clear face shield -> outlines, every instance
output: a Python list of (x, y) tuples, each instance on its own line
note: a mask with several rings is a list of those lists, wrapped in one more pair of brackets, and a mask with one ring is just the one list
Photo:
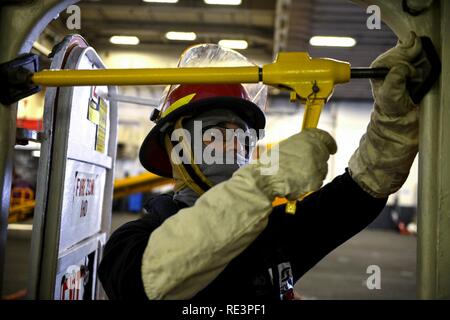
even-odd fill
[[(179, 177), (179, 189), (186, 185), (200, 194), (216, 183), (230, 177), (234, 169), (249, 162), (258, 139), (262, 138), (265, 125), (265, 110), (267, 98), (267, 88), (263, 83), (241, 84), (221, 84), (200, 83), (172, 85), (167, 87), (156, 111), (152, 116), (155, 125), (144, 140), (140, 150), (140, 160), (146, 169), (156, 174), (168, 177)], [(179, 68), (226, 67), (239, 67), (258, 66), (237, 52), (214, 44), (202, 44), (191, 47), (184, 51), (178, 62)], [(211, 155), (207, 160), (197, 161), (202, 154), (207, 157)], [(199, 129), (194, 125), (197, 120), (201, 120)], [(231, 159), (232, 164), (227, 165)]]
[[(201, 121), (202, 143), (203, 152), (207, 154), (210, 150), (214, 149), (214, 153), (224, 152), (224, 161), (228, 163), (232, 160), (240, 166), (249, 162), (259, 137), (261, 138), (262, 132), (257, 132), (238, 116), (229, 111), (220, 110), (220, 106), (214, 105), (215, 110), (207, 111), (194, 119), (196, 121)], [(220, 46), (216, 44), (203, 44), (190, 47), (183, 52), (178, 63), (178, 67), (224, 67), (257, 66), (238, 52)], [(207, 98), (217, 96), (225, 96), (234, 95), (254, 103), (260, 110), (264, 112), (267, 100), (267, 86), (261, 83), (233, 85), (241, 89), (220, 88), (220, 86), (208, 85), (204, 86), (196, 93), (196, 97), (201, 98), (202, 94)], [(179, 101), (190, 95), (183, 92), (183, 85), (172, 85), (167, 87), (160, 103), (160, 113), (165, 114)], [(187, 126), (192, 129), (193, 124), (188, 119)]]
[(240, 167), (250, 162), (253, 151), (256, 146), (258, 139), (258, 132), (261, 136), (262, 133), (248, 126), (244, 120), (233, 112), (229, 110), (221, 108), (217, 108), (205, 112), (195, 117), (186, 119), (183, 125), (191, 142), (191, 147), (194, 152), (197, 164), (236, 164)]
[[(258, 66), (238, 52), (227, 48), (222, 47), (217, 44), (200, 44), (188, 48), (182, 53), (177, 66), (183, 68), (189, 68), (193, 67), (197, 68), (206, 67), (231, 67)], [(264, 113), (267, 101), (267, 86), (262, 83), (249, 83), (247, 84), (241, 84), (245, 92), (241, 97), (254, 103)], [(177, 93), (182, 85), (168, 85), (163, 94), (158, 107), (160, 114), (166, 114), (174, 103), (182, 97)], [(209, 92), (208, 95), (219, 94), (221, 92)]]
[(205, 126), (202, 131), (203, 141), (203, 145), (207, 148), (214, 148), (217, 150), (222, 150), (224, 153), (226, 162), (228, 163), (232, 160), (239, 164), (241, 166), (249, 162), (251, 159), (252, 154), (257, 142), (258, 138), (254, 130), (248, 128), (232, 122), (223, 122), (215, 125)]

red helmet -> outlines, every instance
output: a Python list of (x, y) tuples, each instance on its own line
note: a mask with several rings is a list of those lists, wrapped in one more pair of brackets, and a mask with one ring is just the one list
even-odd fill
[(261, 108), (251, 101), (249, 96), (243, 85), (239, 84), (194, 84), (190, 85), (180, 85), (173, 88), (164, 100), (159, 110), (156, 108), (151, 118), (156, 123), (145, 139), (141, 146), (139, 156), (141, 164), (149, 171), (158, 175), (166, 177), (172, 177), (172, 166), (163, 141), (164, 135), (172, 128), (174, 123), (182, 116), (194, 116), (208, 110), (215, 108), (224, 108), (232, 111), (244, 120), (250, 128), (254, 128), (257, 132), (265, 127), (265, 116)]
[[(264, 110), (266, 102), (267, 92), (266, 86), (261, 83), (255, 84), (193, 84), (173, 85), (169, 86), (158, 109), (154, 110), (151, 119), (156, 123), (145, 139), (141, 146), (139, 156), (141, 164), (149, 171), (165, 177), (172, 177), (172, 166), (164, 144), (164, 137), (181, 116), (193, 116), (213, 108), (225, 108), (234, 112), (252, 128), (258, 132), (265, 127), (265, 117)], [(256, 66), (252, 62), (236, 51), (222, 47), (216, 44), (202, 44), (188, 48), (180, 57), (178, 67), (219, 67)]]

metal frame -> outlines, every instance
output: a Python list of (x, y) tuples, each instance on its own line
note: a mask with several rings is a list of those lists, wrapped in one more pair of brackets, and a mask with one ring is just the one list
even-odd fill
[(395, 33), (400, 39), (404, 38), (411, 29), (420, 36), (425, 35), (431, 38), (442, 60), (442, 69), (440, 81), (436, 83), (420, 104), (419, 155), (418, 215), (417, 287), (417, 296), (421, 299), (450, 299), (450, 294), (450, 182), (450, 171), (448, 165), (450, 161), (450, 145), (448, 137), (450, 136), (450, 91), (444, 86), (450, 82), (450, 20), (450, 4), (447, 0), (437, 1), (414, 1), (415, 5), (423, 4), (424, 10), (420, 15), (413, 16), (403, 11), (402, 0), (389, 1), (379, 0), (351, 0), (361, 6), (378, 5), (381, 10), (382, 19)]
[[(82, 164), (90, 166), (91, 163), (106, 170), (101, 215), (97, 218), (101, 223), (99, 232), (83, 241), (84, 245), (93, 246), (98, 248), (95, 254), (96, 264), (106, 237), (110, 230), (112, 199), (113, 174), (117, 135), (117, 104), (114, 100), (109, 102), (109, 141), (106, 147), (107, 155), (94, 152), (87, 159), (85, 147), (76, 145), (80, 141), (71, 144), (72, 123), (72, 99), (77, 99), (73, 95), (73, 87), (61, 88), (49, 87), (46, 92), (44, 116), (44, 126), (45, 130), (41, 147), (41, 155), (38, 172), (37, 195), (31, 247), (31, 261), (29, 270), (28, 299), (53, 299), (55, 291), (55, 279), (60, 278), (61, 264), (65, 264), (67, 259), (72, 260), (80, 254), (75, 250), (83, 245), (78, 239), (81, 235), (72, 238), (71, 253), (67, 253), (66, 249), (67, 245), (62, 242), (70, 231), (66, 230), (64, 237), (60, 232), (64, 224), (63, 215), (68, 212), (63, 206), (68, 204), (71, 192), (67, 188), (65, 175), (72, 172), (68, 168), (76, 163), (78, 167)], [(81, 56), (85, 56), (98, 67), (104, 67), (102, 62), (81, 36), (73, 35), (65, 38), (54, 54), (51, 67), (76, 69)], [(109, 86), (108, 90), (111, 95), (117, 94), (116, 87)], [(96, 290), (95, 297), (99, 296), (100, 291)], [(96, 265), (93, 270), (95, 275)], [(93, 280), (94, 285), (98, 282)]]
[[(36, 0), (32, 2), (28, 1), (23, 4), (2, 5), (0, 9), (0, 31), (2, 35), (0, 38), (0, 63), (11, 60), (20, 54), (29, 52), (33, 44), (39, 35), (53, 18), (70, 5), (79, 1), (77, 0)], [(17, 104), (7, 106), (0, 104), (0, 219), (0, 295), (2, 291), (4, 264), (4, 258), (6, 246), (7, 231), (10, 195), (12, 179), (13, 156), (15, 140), (16, 128)]]
[[(41, 155), (39, 161), (39, 170), (37, 179), (36, 202), (35, 212), (39, 213), (34, 216), (32, 237), (30, 255), (30, 261), (27, 298), (31, 299), (35, 298), (39, 295), (38, 291), (40, 278), (40, 269), (43, 246), (45, 218), (45, 213), (47, 209), (47, 201), (50, 177), (48, 175), (51, 165), (53, 138), (54, 131), (55, 103), (59, 88), (54, 87), (50, 87), (46, 89), (45, 97), (44, 116), (43, 120), (44, 134), (44, 138), (41, 144)], [(84, 43), (84, 40), (77, 37), (72, 39), (66, 38), (60, 46), (58, 51), (54, 53), (51, 65), (51, 68), (64, 68), (67, 56), (70, 52), (69, 48), (73, 46), (78, 42)]]

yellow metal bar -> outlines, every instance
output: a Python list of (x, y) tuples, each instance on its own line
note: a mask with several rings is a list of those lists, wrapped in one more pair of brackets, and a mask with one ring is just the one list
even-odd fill
[(44, 70), (33, 74), (32, 79), (33, 83), (44, 86), (73, 86), (96, 85), (154, 85), (196, 83), (256, 83), (261, 81), (269, 85), (277, 86), (295, 91), (301, 98), (306, 99), (307, 95), (311, 90), (311, 84), (315, 83), (320, 89), (317, 93), (317, 98), (326, 98), (330, 95), (335, 84), (348, 82), (350, 78), (350, 63), (324, 58), (313, 59), (305, 52), (293, 52), (291, 53), (280, 53), (275, 62), (265, 65), (261, 68), (257, 66), (229, 67), (178, 68), (114, 69), (80, 70)]
[(149, 192), (156, 187), (173, 183), (173, 180), (161, 177), (151, 173), (144, 173), (139, 175), (120, 179), (116, 179), (114, 182), (114, 191), (113, 198), (118, 199), (130, 195), (134, 193), (143, 192)]
[[(312, 98), (308, 98), (306, 102), (304, 115), (303, 117), (302, 130), (308, 128), (316, 128), (323, 108), (325, 104), (325, 99), (315, 99), (313, 96)], [(287, 201), (286, 206), (285, 212), (289, 214), (296, 214), (296, 206), (297, 200), (289, 201), (285, 200)], [(301, 196), (297, 201), (302, 201), (306, 197), (315, 191), (311, 191)]]
[(151, 173), (145, 173), (134, 176), (116, 179), (114, 181), (114, 189), (120, 189), (125, 188), (136, 185), (137, 184), (145, 183), (156, 180), (161, 179), (161, 177)]
[(302, 130), (308, 128), (317, 128), (322, 109), (323, 109), (325, 102), (323, 99), (313, 99), (311, 100), (307, 100), (307, 102), (305, 106), (304, 116), (303, 117)]
[(44, 70), (33, 74), (32, 79), (33, 83), (44, 86), (73, 86), (108, 85), (156, 85), (193, 83), (255, 83), (259, 82), (259, 67), (255, 66), (249, 67), (221, 67), (199, 68), (158, 68), (136, 69), (108, 69), (86, 70)]
[(20, 221), (25, 219), (29, 216), (28, 215), (32, 213), (35, 206), (35, 201), (33, 200), (28, 200), (24, 202), (19, 204), (11, 205), (10, 207), (8, 219), (8, 223), (11, 223)]
[(23, 203), (15, 205), (11, 205), (10, 210), (10, 214), (22, 213), (26, 213), (25, 214), (30, 212), (34, 209), (35, 205), (35, 201), (33, 200), (28, 200)]

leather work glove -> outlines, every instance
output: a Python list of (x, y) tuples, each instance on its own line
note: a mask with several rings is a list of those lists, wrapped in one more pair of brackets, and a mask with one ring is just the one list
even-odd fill
[(407, 179), (411, 166), (418, 151), (418, 145), (419, 113), (418, 106), (413, 103), (406, 88), (407, 79), (415, 76), (418, 72), (411, 63), (418, 57), (422, 50), (421, 40), (412, 31), (406, 41), (399, 41), (395, 47), (382, 54), (372, 63), (371, 67), (386, 67), (391, 69), (384, 80), (375, 80), (371, 81), (374, 103), (374, 107), (367, 130), (360, 141), (359, 147), (352, 156), (349, 162), (349, 173), (362, 189), (377, 198), (384, 198), (398, 190)]
[(279, 159), (270, 165), (278, 169), (277, 174), (271, 174), (270, 169), (266, 173), (267, 177), (260, 180), (262, 190), (273, 199), (277, 196), (286, 198), (289, 200), (295, 200), (305, 193), (318, 190), (321, 186), (327, 174), (328, 170), (327, 162), (330, 155), (336, 153), (337, 149), (336, 143), (330, 134), (325, 131), (318, 129), (305, 129), (301, 132), (296, 134), (281, 142), (278, 146)]
[(317, 129), (308, 129), (300, 133), (296, 134), (279, 144), (279, 161), (274, 160), (276, 169), (272, 172), (262, 170), (268, 166), (260, 162), (249, 164), (236, 171), (230, 179), (215, 186), (202, 195), (192, 207), (183, 209), (169, 218), (151, 234), (143, 256), (141, 272), (144, 288), (149, 299), (190, 299), (216, 278), (225, 268), (227, 264), (251, 244), (267, 225), (269, 215), (272, 211), (272, 202), (275, 196), (297, 196), (320, 187), (327, 172), (327, 163), (330, 153), (336, 152), (336, 145), (332, 137), (324, 131)]

